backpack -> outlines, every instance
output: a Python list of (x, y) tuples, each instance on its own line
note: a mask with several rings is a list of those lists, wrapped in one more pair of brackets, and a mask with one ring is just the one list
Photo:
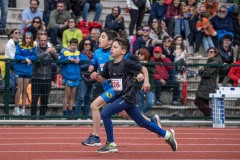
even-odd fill
[(135, 5), (139, 8), (145, 5), (146, 1), (147, 0), (132, 0)]

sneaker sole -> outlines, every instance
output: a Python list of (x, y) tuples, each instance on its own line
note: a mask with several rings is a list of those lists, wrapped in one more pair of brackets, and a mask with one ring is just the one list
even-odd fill
[(101, 146), (101, 143), (97, 143), (89, 144), (82, 142), (83, 145), (88, 146), (94, 147), (97, 146)]
[(153, 116), (155, 117), (157, 121), (157, 125), (161, 128), (162, 128), (160, 122), (160, 117), (157, 115)]
[(111, 153), (118, 152), (118, 149), (112, 149), (114, 150), (105, 151), (101, 151), (95, 150), (99, 153)]
[(172, 151), (177, 151), (177, 147), (178, 145), (176, 140), (175, 139), (175, 131), (172, 129), (170, 129), (171, 134), (172, 133), (174, 141), (176, 145), (176, 149)]

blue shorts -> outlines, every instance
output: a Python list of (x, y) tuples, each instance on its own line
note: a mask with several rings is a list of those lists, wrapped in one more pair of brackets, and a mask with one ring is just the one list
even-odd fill
[(26, 78), (31, 79), (33, 77), (30, 75), (25, 75), (15, 74), (16, 79), (19, 78)]
[(106, 103), (109, 103), (115, 100), (115, 98), (116, 100), (115, 93), (112, 87), (102, 93), (100, 96), (103, 98)]
[(75, 81), (67, 80), (63, 80), (63, 84), (65, 84), (70, 87), (75, 87), (79, 85), (79, 80)]

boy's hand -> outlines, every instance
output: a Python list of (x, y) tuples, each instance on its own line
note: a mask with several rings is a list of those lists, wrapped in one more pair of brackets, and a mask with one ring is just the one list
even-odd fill
[(140, 82), (144, 80), (144, 77), (142, 73), (139, 73), (136, 78), (138, 82)]
[(98, 76), (98, 72), (94, 72), (89, 76), (93, 79), (96, 80), (97, 76)]
[(89, 65), (88, 71), (91, 72), (95, 71), (94, 70), (94, 66), (93, 65)]
[(144, 81), (141, 91), (142, 90), (145, 92), (149, 92), (151, 88), (151, 86), (149, 82)]
[(81, 60), (78, 59), (74, 60), (74, 63), (78, 64), (80, 61)]
[(26, 61), (28, 64), (29, 65), (32, 63), (30, 59), (26, 58)]
[(71, 57), (67, 58), (70, 60), (68, 61), (74, 62), (74, 58), (70, 58)]

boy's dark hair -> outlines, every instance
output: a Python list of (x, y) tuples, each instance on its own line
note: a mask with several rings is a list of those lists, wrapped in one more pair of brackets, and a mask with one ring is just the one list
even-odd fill
[(32, 1), (36, 1), (38, 6), (39, 6), (40, 3), (39, 0), (30, 0), (30, 4)]
[(116, 32), (112, 30), (106, 30), (108, 29), (104, 30), (104, 31), (106, 34), (108, 38), (108, 40), (114, 40), (114, 38), (118, 37), (118, 36), (117, 32)]
[(126, 53), (128, 53), (130, 48), (130, 45), (128, 39), (119, 37), (115, 37), (117, 38), (114, 38), (113, 42), (116, 42), (114, 41), (118, 42), (121, 47), (121, 48), (126, 50)]
[(70, 40), (70, 44), (74, 43), (77, 44), (78, 44), (78, 39), (74, 38), (73, 38)]
[(229, 39), (231, 42), (233, 38), (230, 34), (227, 34), (223, 36), (223, 39)]

